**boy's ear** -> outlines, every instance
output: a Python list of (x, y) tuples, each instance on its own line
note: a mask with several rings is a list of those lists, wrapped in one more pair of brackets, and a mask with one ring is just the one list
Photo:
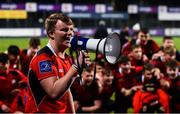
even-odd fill
[(49, 33), (48, 31), (48, 36), (52, 39), (54, 39), (54, 35), (52, 31), (50, 31)]

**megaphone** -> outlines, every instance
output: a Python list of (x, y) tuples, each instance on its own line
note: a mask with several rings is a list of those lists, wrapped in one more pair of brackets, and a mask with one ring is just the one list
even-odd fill
[(85, 38), (80, 36), (75, 36), (71, 38), (70, 45), (71, 49), (76, 50), (80, 49), (81, 50), (97, 51), (103, 54), (107, 62), (109, 62), (111, 64), (115, 64), (118, 60), (120, 55), (121, 47), (120, 39), (118, 34), (114, 32), (114, 33), (109, 34), (106, 38), (102, 39)]

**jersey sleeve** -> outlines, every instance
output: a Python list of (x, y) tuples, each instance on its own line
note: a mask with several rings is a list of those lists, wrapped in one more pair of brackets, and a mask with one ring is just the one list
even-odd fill
[(33, 71), (36, 75), (38, 79), (39, 80), (40, 80), (50, 77), (59, 75), (56, 73), (58, 73), (57, 71), (57, 67), (54, 62), (50, 57), (43, 55), (40, 56), (36, 58), (36, 59), (31, 62), (30, 67), (32, 71), (33, 69)]

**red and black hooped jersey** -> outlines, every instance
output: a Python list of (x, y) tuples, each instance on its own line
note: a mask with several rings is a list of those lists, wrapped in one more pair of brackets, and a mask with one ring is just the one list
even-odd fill
[(40, 82), (41, 80), (54, 76), (58, 79), (64, 76), (71, 66), (71, 59), (70, 57), (66, 55), (65, 59), (63, 59), (57, 56), (46, 46), (37, 52), (37, 53), (30, 63), (30, 67), (28, 77), (29, 85), (28, 94), (28, 98), (25, 111), (26, 112), (67, 112), (67, 100), (68, 95), (65, 93), (62, 98), (58, 100), (56, 99), (52, 99), (49, 97), (47, 95), (43, 88), (41, 87)]

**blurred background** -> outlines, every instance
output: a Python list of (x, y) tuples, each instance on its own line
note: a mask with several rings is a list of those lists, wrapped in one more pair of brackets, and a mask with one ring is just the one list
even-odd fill
[[(127, 25), (131, 28), (135, 23), (140, 23), (141, 25), (149, 28), (151, 35), (162, 35), (167, 34), (165, 35), (180, 36), (180, 23), (177, 22), (180, 20), (180, 6), (179, 8), (180, 1), (176, 0), (94, 0), (96, 1), (88, 0), (51, 0), (47, 1), (41, 0), (0, 0), (0, 7), (0, 37), (5, 36), (18, 36), (18, 34), (2, 34), (3, 30), (9, 28), (23, 28), (24, 31), (26, 27), (27, 28), (36, 28), (30, 31), (35, 33), (31, 35), (43, 36), (44, 19), (50, 14), (54, 12), (61, 12), (65, 13), (70, 16), (73, 20), (77, 29), (83, 34), (88, 35), (92, 35), (100, 20), (105, 20), (109, 32), (114, 31), (120, 31), (123, 26)], [(24, 33), (24, 36), (29, 36), (28, 34)]]

